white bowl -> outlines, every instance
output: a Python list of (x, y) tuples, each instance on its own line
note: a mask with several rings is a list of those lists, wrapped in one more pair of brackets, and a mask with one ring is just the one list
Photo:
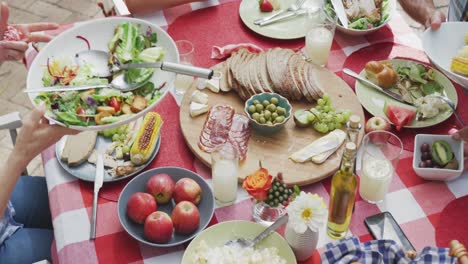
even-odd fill
[(466, 45), (464, 38), (465, 34), (468, 33), (468, 23), (464, 22), (447, 22), (442, 24), (438, 30), (431, 30), (430, 28), (425, 31), (422, 36), (422, 42), (423, 48), (432, 63), (451, 79), (467, 89), (468, 85), (468, 77), (463, 76), (452, 72), (450, 68), (452, 58)]
[[(165, 61), (179, 62), (179, 54), (174, 41), (166, 32), (159, 27), (146, 21), (139, 19), (120, 17), (93, 20), (82, 23), (60, 34), (45, 46), (37, 56), (31, 65), (27, 79), (27, 89), (40, 89), (43, 85), (42, 79), (45, 67), (48, 58), (64, 56), (73, 58), (77, 52), (81, 51), (86, 49), (86, 44), (75, 36), (84, 36), (90, 43), (91, 49), (108, 51), (107, 44), (114, 34), (115, 29), (121, 22), (130, 22), (136, 24), (140, 24), (140, 31), (145, 32), (147, 28), (151, 28), (153, 32), (157, 33), (158, 40), (157, 45), (166, 48)], [(70, 126), (71, 128), (82, 131), (87, 130), (104, 130), (125, 124), (137, 119), (145, 114), (155, 107), (172, 87), (175, 79), (175, 74), (170, 72), (162, 71), (155, 71), (151, 80), (154, 84), (156, 88), (166, 82), (164, 89), (162, 89), (163, 94), (160, 99), (149, 105), (142, 111), (128, 118), (112, 124), (90, 126), (86, 127), (80, 126)], [(66, 126), (66, 125), (54, 119), (53, 117), (46, 115), (46, 118), (59, 125)], [(34, 106), (34, 99), (39, 93), (29, 93), (29, 97)]]
[[(449, 181), (455, 179), (461, 175), (463, 171), (463, 163), (464, 159), (463, 146), (463, 141), (457, 140), (452, 139), (450, 135), (443, 135), (421, 134), (417, 134), (415, 140), (414, 149), (413, 164), (413, 168), (417, 175), (424, 179), (429, 180)], [(450, 144), (455, 157), (459, 163), (459, 168), (456, 170), (436, 168), (420, 168), (419, 164), (421, 160), (421, 145), (425, 143), (429, 144), (431, 146), (433, 142), (438, 140), (444, 140)]]
[(386, 21), (380, 25), (380, 26), (365, 30), (360, 30), (356, 29), (346, 28), (341, 25), (337, 22), (336, 27), (337, 30), (345, 34), (353, 36), (362, 36), (373, 33), (377, 31), (388, 24), (394, 14), (396, 10), (396, 4), (395, 0), (389, 0), (389, 4), (390, 12), (389, 16)]

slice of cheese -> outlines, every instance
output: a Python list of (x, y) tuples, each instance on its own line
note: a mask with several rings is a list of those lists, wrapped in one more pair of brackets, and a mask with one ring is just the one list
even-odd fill
[(338, 139), (338, 145), (335, 149), (331, 149), (318, 155), (312, 157), (312, 162), (319, 164), (323, 163), (329, 157), (341, 146), (346, 138), (346, 134), (344, 131), (337, 129), (332, 132)]
[[(295, 162), (302, 163), (308, 161), (317, 156), (320, 156), (315, 160), (319, 161), (324, 160), (322, 162), (338, 149), (339, 146), (344, 142), (340, 140), (343, 139), (343, 133), (346, 138), (346, 133), (341, 130), (337, 129), (328, 134), (316, 140), (310, 144), (298, 151), (292, 154), (289, 158)], [(324, 159), (325, 155), (327, 157)]]
[(192, 93), (191, 101), (194, 102), (202, 104), (207, 104), (208, 102), (208, 95), (200, 91), (196, 90)]
[(191, 117), (195, 117), (205, 113), (208, 112), (209, 108), (209, 106), (207, 105), (194, 102), (191, 102), (190, 107), (189, 105), (189, 110)]
[(215, 93), (219, 93), (220, 89), (220, 80), (214, 78), (209, 80), (206, 83), (206, 88), (208, 88), (210, 90)]

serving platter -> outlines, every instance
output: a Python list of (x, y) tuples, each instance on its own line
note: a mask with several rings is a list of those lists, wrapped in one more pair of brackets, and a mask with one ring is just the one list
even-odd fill
[[(380, 116), (385, 118), (391, 122), (386, 116), (383, 109), (386, 101), (394, 105), (406, 105), (380, 92), (357, 81), (355, 87), (357, 97), (365, 109), (374, 116)], [(436, 69), (432, 68), (435, 72), (435, 81), (443, 86), (445, 95), (454, 102), (455, 106), (457, 106), (458, 98), (455, 88), (448, 78)], [(453, 114), (449, 109), (434, 117), (419, 121), (414, 118), (411, 124), (404, 127), (411, 128), (420, 128), (432, 126), (440, 123), (446, 120)], [(394, 68), (401, 66), (405, 66), (409, 63), (419, 63), (411, 60), (399, 59), (387, 60), (392, 64)], [(360, 73), (361, 76), (365, 77), (365, 70), (363, 69)]]
[[(292, 117), (278, 133), (266, 136), (259, 134), (252, 130), (248, 147), (247, 158), (239, 164), (239, 181), (259, 168), (259, 160), (261, 160), (263, 167), (267, 168), (272, 176), (282, 172), (286, 184), (301, 186), (319, 181), (331, 175), (339, 168), (342, 152), (342, 148), (333, 154), (322, 164), (318, 165), (311, 162), (301, 163), (295, 163), (288, 158), (293, 153), (311, 143), (324, 135), (317, 132), (312, 128), (296, 128)], [(340, 78), (328, 70), (320, 67), (313, 67), (317, 85), (330, 95), (333, 105), (341, 109), (349, 109), (355, 114), (361, 117), (362, 126), (364, 127), (364, 113), (359, 101), (349, 86)], [(195, 81), (183, 97), (180, 112), (180, 123), (183, 135), (191, 151), (207, 166), (211, 167), (211, 158), (210, 154), (202, 151), (198, 146), (199, 137), (207, 114), (192, 118), (189, 113), (189, 107), (192, 93), (197, 90)], [(209, 97), (208, 105), (212, 106), (216, 104), (230, 104), (238, 114), (244, 114), (244, 103), (234, 91), (215, 93), (205, 90), (204, 91)], [(309, 109), (316, 105), (303, 101), (291, 101), (292, 111), (300, 109)], [(212, 69), (222, 71), (223, 64), (218, 64)], [(359, 141), (364, 136), (363, 129), (359, 135)]]
[[(94, 182), (96, 171), (96, 166), (86, 161), (81, 164), (77, 166), (71, 167), (66, 163), (61, 160), (62, 151), (64, 149), (67, 136), (64, 136), (61, 140), (56, 143), (56, 156), (59, 163), (65, 171), (78, 178), (85, 181)], [(155, 148), (149, 160), (145, 163), (137, 167), (136, 167), (135, 171), (127, 175), (120, 177), (112, 177), (105, 169), (104, 174), (104, 182), (110, 182), (119, 181), (133, 176), (138, 174), (150, 164), (154, 159), (159, 151), (160, 146), (161, 142), (161, 136), (159, 135)], [(112, 140), (98, 134), (95, 146), (95, 150), (104, 150), (112, 144)]]

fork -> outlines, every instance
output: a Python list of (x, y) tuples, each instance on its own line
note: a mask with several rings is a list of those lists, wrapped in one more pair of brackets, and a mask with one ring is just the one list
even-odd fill
[(452, 110), (452, 111), (457, 119), (464, 128), (465, 126), (465, 125), (463, 121), (457, 113), (456, 110), (454, 102), (447, 97), (446, 96), (442, 96), (437, 94), (430, 94), (429, 96), (437, 98), (442, 100), (446, 102)]
[(254, 24), (258, 25), (262, 22), (268, 21), (269, 20), (277, 16), (286, 12), (294, 12), (298, 10), (299, 10), (306, 0), (296, 0), (296, 2), (290, 5), (287, 9), (283, 9), (267, 17), (259, 18), (254, 21)]

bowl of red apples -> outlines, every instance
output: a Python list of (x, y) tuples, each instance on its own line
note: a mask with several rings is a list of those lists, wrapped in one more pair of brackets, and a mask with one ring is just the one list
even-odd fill
[(211, 189), (202, 177), (191, 171), (175, 167), (161, 167), (144, 172), (133, 179), (126, 185), (119, 196), (118, 205), (118, 217), (123, 228), (135, 239), (145, 244), (158, 247), (169, 247), (181, 244), (190, 240), (207, 227), (214, 213), (214, 198)]

